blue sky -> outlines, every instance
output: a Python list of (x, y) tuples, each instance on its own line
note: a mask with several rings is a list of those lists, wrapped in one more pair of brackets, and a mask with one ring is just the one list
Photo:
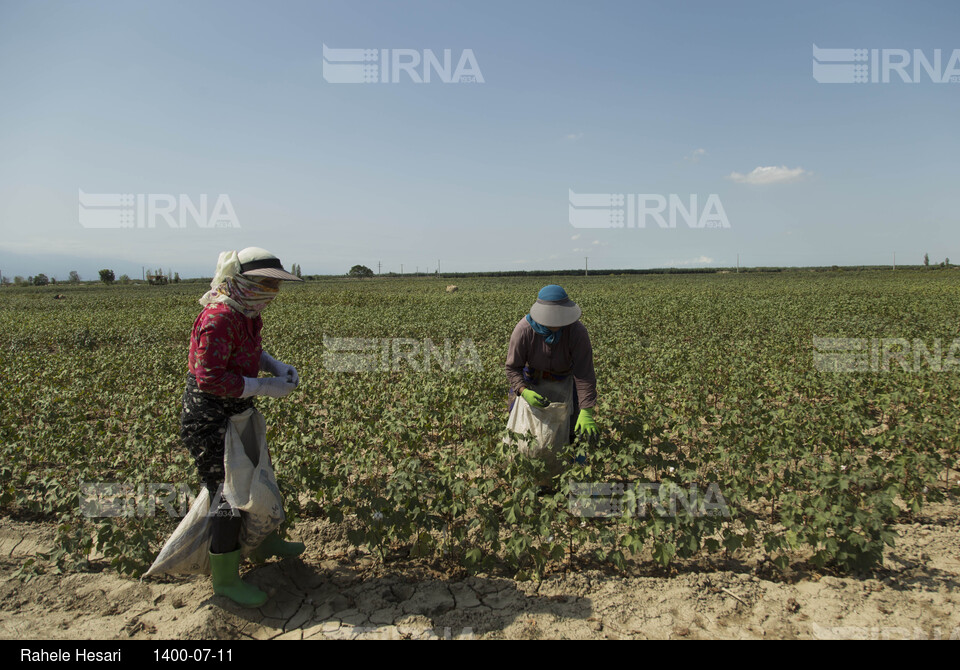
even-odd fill
[[(63, 278), (71, 268), (90, 278), (104, 265), (135, 277), (142, 266), (172, 268), (184, 276), (211, 275), (218, 251), (261, 245), (309, 273), (343, 273), (356, 262), (386, 271), (434, 270), (457, 271), (578, 268), (588, 255), (590, 268), (732, 266), (739, 255), (742, 265), (833, 265), (909, 263), (960, 257), (960, 208), (956, 203), (960, 142), (960, 83), (829, 84), (812, 77), (812, 47), (921, 50), (930, 57), (941, 49), (944, 67), (960, 44), (960, 4), (953, 2), (369, 2), (0, 2), (0, 7), (0, 270), (4, 275), (45, 273)], [(730, 228), (692, 229), (681, 221), (676, 228), (577, 229), (570, 224), (568, 192), (650, 194), (719, 198)], [(454, 60), (471, 49), (484, 83), (418, 83), (336, 84), (323, 79), (323, 47), (450, 51)], [(183, 228), (94, 229), (79, 223), (79, 194), (183, 194), (194, 204), (226, 194), (240, 227), (205, 229), (186, 219)]]

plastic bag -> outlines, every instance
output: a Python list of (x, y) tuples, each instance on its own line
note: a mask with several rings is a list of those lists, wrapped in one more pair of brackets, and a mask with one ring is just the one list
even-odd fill
[[(230, 418), (225, 438), (225, 480), (222, 494), (231, 506), (243, 513), (240, 541), (242, 554), (246, 556), (284, 521), (282, 500), (272, 467), (266, 440), (266, 425), (263, 416), (253, 407)], [(166, 573), (193, 574), (209, 574), (209, 551), (212, 532), (210, 510), (211, 502), (208, 490), (203, 488), (186, 515), (161, 550), (157, 558), (144, 576)]]
[(558, 455), (569, 442), (570, 421), (573, 405), (573, 397), (574, 387), (572, 378), (562, 381), (541, 381), (538, 385), (527, 387), (551, 401), (545, 409), (531, 406), (522, 396), (517, 396), (508, 420), (507, 429), (520, 435), (532, 434), (533, 439), (517, 437), (515, 441), (505, 437), (505, 442), (516, 444), (520, 453), (530, 458), (538, 458), (545, 461), (548, 473), (552, 477), (561, 471), (562, 465)]

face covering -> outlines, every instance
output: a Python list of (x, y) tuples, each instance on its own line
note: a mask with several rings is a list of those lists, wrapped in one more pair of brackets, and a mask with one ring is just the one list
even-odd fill
[(225, 303), (250, 318), (256, 318), (278, 293), (280, 288), (263, 285), (258, 279), (240, 274), (240, 264), (236, 251), (221, 252), (211, 289), (199, 300), (202, 305)]
[(545, 337), (546, 343), (552, 345), (559, 341), (563, 328), (553, 331), (537, 322), (528, 314), (526, 317), (527, 322), (529, 323), (535, 332)]

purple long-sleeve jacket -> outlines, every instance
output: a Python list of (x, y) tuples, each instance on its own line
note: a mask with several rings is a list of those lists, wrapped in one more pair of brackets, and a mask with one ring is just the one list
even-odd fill
[(525, 366), (537, 371), (542, 371), (563, 375), (573, 375), (580, 409), (594, 408), (597, 398), (596, 383), (591, 342), (585, 326), (579, 321), (565, 327), (559, 341), (553, 345), (546, 344), (544, 336), (537, 334), (524, 317), (516, 326), (511, 336), (506, 363), (506, 376), (513, 392), (519, 396), (527, 386), (524, 381), (523, 372)]

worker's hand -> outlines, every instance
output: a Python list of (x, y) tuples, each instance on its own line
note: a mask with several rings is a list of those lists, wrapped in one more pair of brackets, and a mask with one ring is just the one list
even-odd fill
[(289, 394), (296, 388), (296, 384), (281, 377), (272, 377), (268, 378), (244, 378), (245, 384), (243, 394), (239, 397), (244, 398), (254, 396), (264, 396), (276, 398), (282, 398)]
[(295, 367), (281, 362), (278, 366), (278, 370), (275, 374), (276, 377), (292, 383), (296, 387), (299, 383), (299, 376)]
[(295, 367), (282, 362), (275, 359), (265, 351), (262, 351), (260, 361), (260, 370), (267, 372), (277, 377), (291, 382), (296, 386), (299, 382), (299, 376)]
[(532, 407), (544, 408), (549, 405), (549, 401), (541, 395), (530, 389), (524, 389), (521, 395)]
[(599, 437), (599, 429), (593, 417), (593, 408), (581, 409), (577, 421), (575, 428), (576, 433), (584, 435), (589, 439), (593, 439)]

